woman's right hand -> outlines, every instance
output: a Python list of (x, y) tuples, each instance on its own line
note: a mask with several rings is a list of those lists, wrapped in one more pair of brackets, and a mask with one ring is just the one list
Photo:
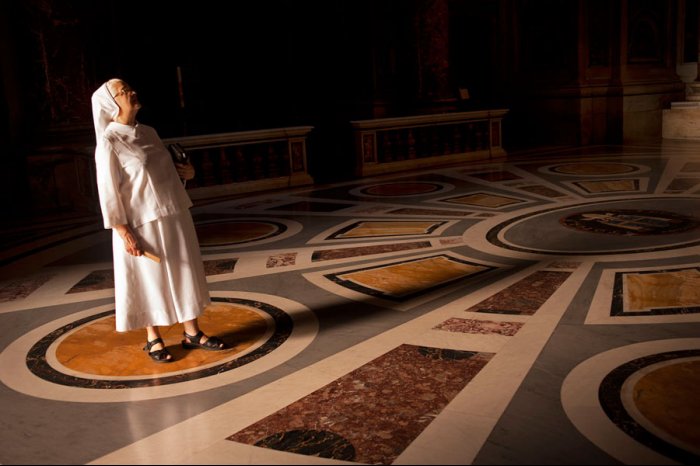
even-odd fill
[(114, 228), (123, 240), (126, 252), (131, 255), (135, 256), (139, 256), (143, 255), (143, 251), (138, 240), (136, 236), (131, 229), (127, 224), (113, 226)]

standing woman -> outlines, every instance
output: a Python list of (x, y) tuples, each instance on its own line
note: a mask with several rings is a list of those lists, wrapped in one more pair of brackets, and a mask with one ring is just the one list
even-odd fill
[[(170, 362), (174, 359), (165, 346), (157, 327), (184, 323), (183, 348), (201, 348), (214, 351), (226, 349), (226, 344), (217, 337), (209, 337), (200, 330), (197, 319), (210, 301), (199, 245), (189, 208), (193, 205), (180, 180), (194, 178), (194, 169), (190, 163), (174, 165), (169, 152), (153, 128), (136, 122), (136, 115), (141, 106), (135, 91), (121, 79), (111, 79), (99, 87), (92, 95), (92, 109), (97, 141), (95, 155), (98, 191), (105, 229), (113, 230), (113, 257), (114, 263), (116, 330), (120, 332), (145, 328), (147, 333), (145, 350), (155, 362)], [(154, 261), (144, 256), (144, 252), (157, 256)]]

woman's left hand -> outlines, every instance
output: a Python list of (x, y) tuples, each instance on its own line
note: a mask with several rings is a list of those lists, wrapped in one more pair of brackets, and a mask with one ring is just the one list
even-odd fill
[(178, 174), (181, 179), (186, 181), (194, 178), (195, 170), (193, 166), (189, 162), (185, 164), (179, 163), (175, 164)]

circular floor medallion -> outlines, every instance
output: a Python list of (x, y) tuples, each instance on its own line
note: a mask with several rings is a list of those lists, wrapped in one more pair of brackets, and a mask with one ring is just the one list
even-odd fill
[(595, 354), (581, 362), (568, 373), (561, 386), (561, 404), (568, 418), (584, 437), (623, 464), (696, 464), (700, 458), (700, 424), (696, 421), (700, 415), (700, 400), (697, 396), (697, 387), (700, 382), (700, 338), (674, 338), (673, 339), (645, 341), (617, 347)]
[(60, 340), (55, 352), (56, 360), (64, 367), (80, 373), (111, 377), (133, 377), (159, 375), (192, 370), (217, 363), (251, 347), (263, 337), (272, 321), (250, 307), (234, 303), (225, 303), (214, 301), (199, 319), (201, 327), (209, 330), (209, 334), (222, 338), (232, 349), (225, 351), (194, 351), (184, 349), (181, 344), (182, 336), (182, 326), (177, 325), (161, 328), (161, 335), (169, 352), (173, 355), (173, 362), (166, 364), (153, 364), (142, 349), (144, 334), (142, 330), (120, 333), (115, 331), (115, 318), (113, 313), (88, 323)]
[[(268, 315), (273, 328), (264, 342), (254, 350), (237, 357), (252, 342), (242, 343), (240, 350), (234, 341), (229, 342), (234, 346), (231, 351), (222, 352), (186, 351), (173, 348), (173, 355), (183, 360), (167, 364), (145, 366), (143, 362), (151, 362), (140, 350), (142, 343), (124, 344), (121, 349), (107, 350), (97, 342), (91, 346), (102, 352), (100, 358), (107, 359), (116, 366), (105, 374), (95, 362), (85, 363), (83, 358), (74, 363), (70, 356), (75, 354), (75, 345), (104, 333), (113, 311), (104, 312), (80, 319), (56, 329), (35, 343), (27, 354), (26, 363), (30, 371), (38, 377), (53, 383), (70, 386), (97, 389), (121, 389), (169, 385), (219, 374), (252, 362), (271, 352), (287, 340), (292, 332), (293, 324), (289, 315), (277, 307), (264, 303), (235, 298), (212, 298), (220, 313), (222, 308), (231, 307), (223, 315), (208, 318), (211, 322), (202, 319), (202, 326), (214, 328), (214, 322), (228, 322), (229, 329), (235, 327), (236, 319), (231, 320), (231, 313), (235, 313), (238, 307), (247, 307), (249, 314), (254, 309)], [(253, 329), (244, 330), (243, 334), (262, 335), (259, 318), (247, 322)], [(56, 348), (54, 358), (47, 356), (52, 346)], [(233, 335), (226, 335), (222, 337), (227, 342), (237, 337)], [(85, 364), (89, 364), (88, 373), (78, 372), (78, 368), (85, 370)], [(56, 364), (50, 364), (48, 359), (55, 359)], [(172, 342), (166, 339), (166, 345), (172, 346)], [(98, 375), (89, 373), (97, 371), (102, 372)], [(74, 366), (64, 366), (66, 362)], [(128, 335), (125, 341), (130, 342)], [(132, 358), (138, 358), (134, 363)]]
[(430, 182), (392, 182), (373, 185), (367, 187), (361, 188), (359, 192), (364, 195), (386, 197), (395, 197), (420, 195), (432, 193), (442, 190), (443, 186), (439, 184)]
[(611, 175), (631, 173), (639, 170), (639, 168), (633, 165), (619, 163), (601, 162), (591, 163), (593, 162), (583, 162), (581, 163), (571, 163), (558, 165), (550, 167), (550, 171), (561, 174), (585, 176), (592, 176)]
[(578, 230), (613, 235), (624, 235), (628, 236), (669, 234), (683, 232), (698, 228), (700, 220), (673, 212), (649, 210), (615, 209), (595, 210), (578, 213), (564, 217), (560, 221), (562, 225)]
[[(510, 250), (534, 253), (577, 255), (627, 254), (687, 248), (700, 244), (698, 232), (700, 220), (687, 216), (682, 212), (696, 212), (700, 201), (695, 198), (679, 198), (654, 198), (590, 202), (535, 211), (513, 217), (491, 228), (486, 234), (487, 241), (496, 246)], [(636, 209), (637, 206), (646, 207), (651, 204), (655, 209)]]
[(697, 396), (697, 384), (700, 380), (700, 376), (697, 371), (700, 366), (700, 350), (685, 350), (650, 355), (631, 361), (616, 368), (603, 379), (599, 390), (601, 406), (610, 419), (621, 429), (640, 443), (668, 457), (679, 461), (684, 464), (696, 464), (700, 459), (700, 431), (697, 420), (700, 415), (700, 403)]
[(230, 220), (232, 221), (198, 224), (196, 226), (197, 233), (200, 245), (204, 247), (236, 245), (261, 240), (280, 235), (287, 229), (286, 225), (280, 223), (268, 221), (242, 221)]

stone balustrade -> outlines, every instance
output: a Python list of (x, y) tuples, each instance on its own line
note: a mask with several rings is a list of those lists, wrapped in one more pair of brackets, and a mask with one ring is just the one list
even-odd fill
[(184, 148), (195, 168), (195, 178), (187, 182), (187, 190), (193, 200), (272, 189), (313, 184), (313, 178), (308, 174), (307, 159), (307, 138), (313, 127), (309, 126), (301, 126), (193, 136), (163, 139), (165, 144), (178, 143)]
[(502, 146), (502, 120), (509, 111), (506, 109), (486, 110), (352, 121), (351, 123), (354, 135), (356, 159), (356, 175), (363, 176), (456, 163), (469, 160), (485, 159), (504, 156), (506, 153)]

